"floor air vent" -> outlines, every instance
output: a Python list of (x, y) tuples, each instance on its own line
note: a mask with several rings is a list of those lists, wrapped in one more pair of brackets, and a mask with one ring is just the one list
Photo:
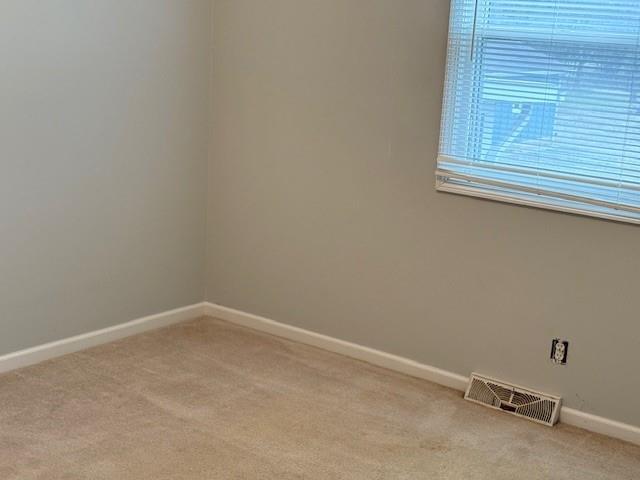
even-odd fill
[(552, 426), (557, 422), (560, 410), (561, 398), (536, 392), (478, 375), (472, 373), (465, 395), (465, 399), (516, 415), (545, 425)]

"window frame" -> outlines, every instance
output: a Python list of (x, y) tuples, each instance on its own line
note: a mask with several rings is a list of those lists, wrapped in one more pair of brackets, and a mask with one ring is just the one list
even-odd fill
[[(447, 77), (444, 87), (443, 109), (441, 121), (441, 134), (436, 173), (436, 191), (451, 193), (506, 203), (562, 212), (640, 225), (640, 203), (629, 206), (625, 205), (626, 210), (617, 209), (609, 202), (595, 198), (591, 199), (555, 190), (546, 190), (542, 188), (529, 188), (520, 185), (516, 190), (510, 187), (509, 183), (500, 181), (499, 177), (483, 179), (480, 184), (458, 172), (452, 172), (440, 167), (449, 157), (441, 151), (445, 130), (457, 127), (446, 122), (453, 122), (449, 115), (446, 95), (449, 89), (456, 88)], [(477, 8), (480, 0), (476, 0), (471, 44), (470, 49), (472, 59), (465, 60), (472, 63), (468, 67), (472, 69), (473, 77), (482, 75), (483, 62), (472, 60), (483, 55), (481, 51), (482, 45), (491, 35), (476, 35)], [(474, 112), (465, 127), (469, 135), (469, 148), (475, 148), (471, 139), (478, 124), (482, 120), (480, 102), (474, 102), (472, 97), (482, 95), (477, 91), (470, 90), (464, 93), (474, 104)], [(457, 67), (450, 67), (451, 57), (451, 42), (449, 42), (447, 54), (446, 72), (448, 78), (451, 71), (455, 71)], [(521, 36), (504, 36), (508, 40), (524, 40)], [(454, 18), (452, 13), (450, 35), (452, 35)], [(599, 39), (594, 39), (594, 44), (600, 44)], [(559, 169), (558, 174), (563, 174)]]

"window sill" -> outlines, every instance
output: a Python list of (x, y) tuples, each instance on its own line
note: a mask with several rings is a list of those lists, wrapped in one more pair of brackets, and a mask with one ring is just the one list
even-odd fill
[(446, 181), (437, 177), (436, 186), (437, 191), (485, 199), (499, 202), (525, 206), (609, 220), (640, 225), (640, 216), (632, 213), (606, 208), (582, 204), (582, 203), (550, 198), (545, 196), (512, 191), (484, 186), (463, 185), (454, 181)]

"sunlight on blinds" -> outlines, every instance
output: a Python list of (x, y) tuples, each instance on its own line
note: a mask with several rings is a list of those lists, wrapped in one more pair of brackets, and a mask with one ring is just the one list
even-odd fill
[(636, 222), (640, 220), (640, 0), (452, 0), (452, 7), (437, 184), (441, 190)]

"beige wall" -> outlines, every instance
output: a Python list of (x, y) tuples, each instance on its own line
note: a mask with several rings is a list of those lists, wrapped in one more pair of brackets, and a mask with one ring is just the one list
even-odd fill
[[(449, 1), (440, 0), (214, 0), (213, 136), (210, 169), (207, 299), (464, 374), (474, 370), (562, 395), (569, 406), (639, 425), (640, 366), (640, 227), (435, 193), (433, 173), (437, 148)], [(553, 367), (548, 360), (550, 341), (555, 335), (571, 339), (568, 367)]]
[(205, 214), (210, 23), (210, 0), (2, 0), (0, 10), (0, 354), (74, 335), (202, 300), (204, 289)]

